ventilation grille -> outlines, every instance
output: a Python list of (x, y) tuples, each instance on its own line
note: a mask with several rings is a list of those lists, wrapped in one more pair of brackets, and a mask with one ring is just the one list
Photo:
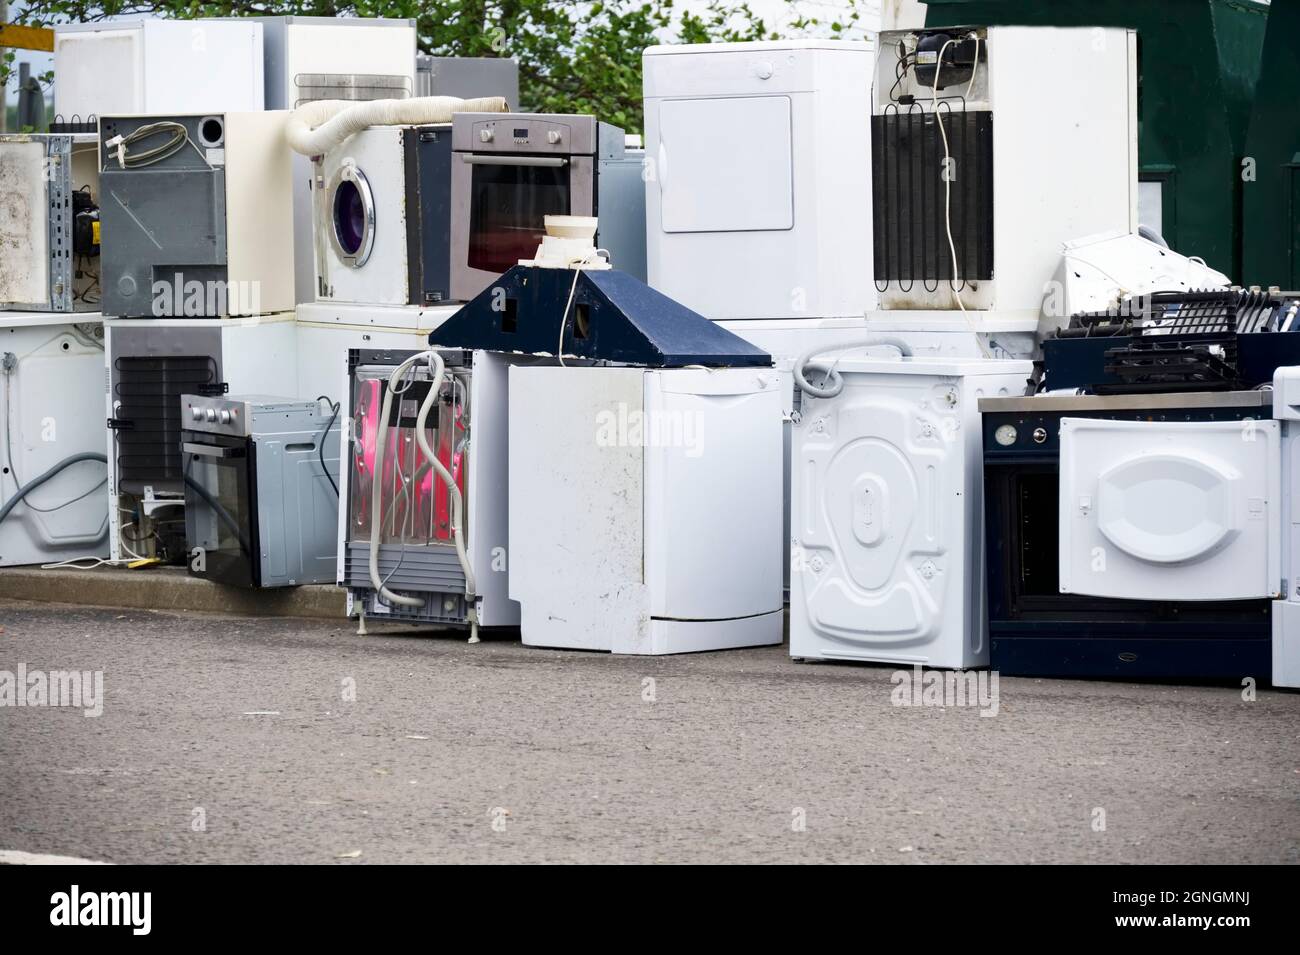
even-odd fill
[(118, 383), (116, 387), (117, 419), (125, 425), (117, 433), (117, 480), (124, 490), (138, 494), (144, 485), (179, 485), (183, 476), (181, 444), (182, 421), (180, 399), (183, 394), (202, 394), (210, 391), (218, 379), (215, 360), (206, 356), (182, 357), (123, 357), (116, 360)]
[(409, 78), (401, 75), (303, 73), (294, 77), (294, 108), (306, 103), (323, 100), (368, 101), (380, 99), (403, 99), (411, 97), (411, 86)]
[(961, 291), (969, 281), (992, 279), (994, 259), (993, 238), (992, 113), (988, 111), (953, 111), (942, 100), (938, 106), (948, 141), (951, 231), (959, 271), (955, 278), (945, 221), (944, 145), (935, 117), (914, 103), (905, 110), (892, 106), (872, 119), (872, 156), (874, 265), (876, 286), (882, 292), (893, 282), (905, 293), (918, 287), (932, 293), (948, 282)]

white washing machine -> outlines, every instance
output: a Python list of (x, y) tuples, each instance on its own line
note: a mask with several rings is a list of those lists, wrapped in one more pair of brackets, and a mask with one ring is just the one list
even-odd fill
[(827, 399), (804, 395), (794, 431), (792, 455), (790, 653), (795, 659), (844, 660), (959, 668), (987, 665), (989, 652), (984, 621), (982, 466), (979, 397), (1023, 394), (1033, 363), (1019, 360), (842, 358), (834, 365), (844, 384), (839, 394)]
[(772, 368), (700, 368), (555, 367), (515, 365), (509, 374), (509, 595), (520, 603), (522, 641), (528, 645), (641, 654), (665, 654), (775, 644), (782, 641), (781, 534), (781, 399)]

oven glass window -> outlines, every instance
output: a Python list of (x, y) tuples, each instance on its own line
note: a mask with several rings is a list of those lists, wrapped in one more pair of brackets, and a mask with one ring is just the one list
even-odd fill
[(501, 274), (523, 259), (532, 259), (544, 233), (544, 215), (569, 215), (571, 196), (568, 167), (481, 165), (473, 168), (472, 176), (468, 264), (471, 268)]
[(221, 457), (210, 454), (187, 453), (185, 474), (187, 539), (192, 564), (196, 548), (202, 548), (202, 576), (232, 584), (248, 586), (255, 582), (254, 563), (258, 543), (251, 539), (254, 529), (249, 481), (249, 462), (246, 446), (224, 441), (211, 449), (227, 456)]

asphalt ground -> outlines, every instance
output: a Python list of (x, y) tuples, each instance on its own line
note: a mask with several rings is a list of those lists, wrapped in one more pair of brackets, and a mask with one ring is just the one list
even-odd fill
[(708, 862), (1053, 863), (1300, 863), (1300, 693), (1262, 689), (1249, 701), (1240, 688), (1000, 678), (996, 716), (989, 706), (900, 706), (892, 667), (792, 663), (783, 647), (654, 658), (540, 650), (501, 638), (470, 646), (456, 633), (378, 627), (362, 638), (348, 622), (109, 609), (0, 600), (0, 671), (102, 671), (102, 715), (70, 707), (0, 706), (0, 849), (121, 863)]

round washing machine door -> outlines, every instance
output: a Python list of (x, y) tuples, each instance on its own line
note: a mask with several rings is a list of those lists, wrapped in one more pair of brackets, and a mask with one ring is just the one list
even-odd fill
[(345, 265), (355, 268), (361, 268), (369, 258), (374, 246), (376, 217), (373, 193), (366, 175), (352, 163), (345, 163), (337, 172), (329, 185), (328, 196), (331, 212), (330, 239), (336, 253)]

